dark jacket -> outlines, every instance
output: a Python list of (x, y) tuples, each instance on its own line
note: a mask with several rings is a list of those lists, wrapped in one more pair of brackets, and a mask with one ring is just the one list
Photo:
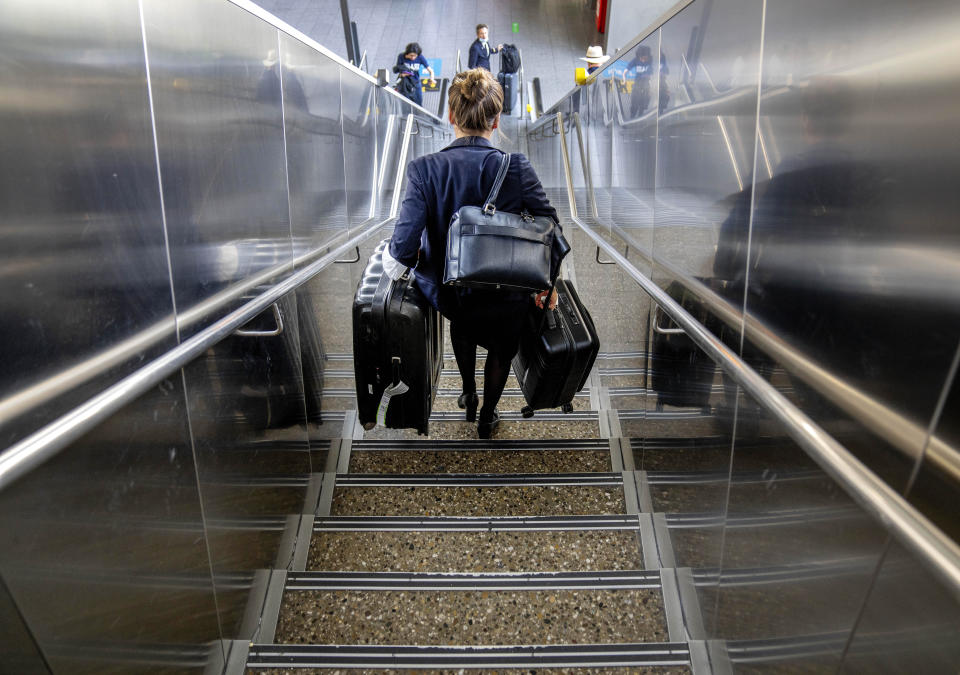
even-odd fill
[[(457, 289), (443, 285), (447, 232), (451, 218), (462, 205), (482, 205), (495, 179), (503, 153), (481, 136), (467, 136), (456, 140), (441, 151), (415, 159), (407, 166), (407, 189), (402, 203), (390, 246), (391, 255), (406, 266), (415, 267), (415, 281), (429, 301), (446, 316), (451, 317), (458, 304)], [(512, 154), (509, 171), (496, 200), (497, 210), (515, 213), (525, 210), (534, 215), (549, 216), (559, 223), (556, 210), (551, 206), (540, 182), (528, 159), (523, 154)], [(554, 269), (558, 269), (559, 259), (554, 261)]]
[(478, 67), (482, 67), (490, 71), (490, 55), (499, 51), (494, 47), (490, 47), (488, 42), (488, 48), (485, 49), (481, 40), (477, 39), (470, 45), (468, 60), (468, 68), (471, 69)]

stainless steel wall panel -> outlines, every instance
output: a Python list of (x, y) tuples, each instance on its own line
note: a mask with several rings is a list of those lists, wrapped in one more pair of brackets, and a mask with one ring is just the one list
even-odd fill
[[(195, 652), (205, 653), (207, 643), (220, 638), (193, 455), (190, 443), (183, 388), (179, 376), (165, 381), (0, 495), (0, 573), (53, 672), (83, 673), (136, 668), (140, 673), (160, 668), (166, 654), (192, 645)], [(194, 662), (195, 670), (203, 669), (205, 655)], [(9, 634), (4, 634), (2, 651), (7, 654)]]
[(887, 536), (883, 527), (872, 520), (784, 433), (779, 424), (760, 411), (748, 397), (742, 396), (738, 406), (736, 438), (732, 460), (717, 603), (710, 610), (711, 633), (721, 639), (758, 641), (783, 646), (786, 653), (798, 637), (816, 634), (831, 634), (837, 638), (815, 654), (775, 656), (764, 665), (819, 668), (836, 667), (868, 591)]
[(840, 672), (859, 673), (863, 672), (880, 673), (912, 672), (935, 673), (953, 673), (960, 662), (960, 610), (952, 593), (932, 580), (927, 570), (898, 545), (892, 544), (884, 559), (844, 659)]
[(4, 375), (0, 380), (0, 448), (5, 448), (174, 345), (175, 333), (137, 4), (98, 0), (82, 3), (13, 0), (0, 6), (0, 122), (4, 159), (0, 173), (0, 267), (5, 291), (0, 298), (0, 342)]
[(377, 126), (378, 166), (377, 201), (378, 207), (377, 218), (386, 219), (389, 215), (398, 169), (398, 164), (406, 113), (405, 108), (398, 99), (385, 91), (377, 89)]
[(377, 178), (377, 118), (376, 103), (377, 89), (368, 81), (345, 69), (341, 69), (341, 112), (343, 123), (343, 142), (349, 227), (354, 228), (376, 216), (375, 189)]
[[(762, 324), (840, 381), (871, 397), (904, 420), (895, 427), (915, 426), (914, 441), (898, 441), (899, 451), (887, 442), (892, 430), (877, 434), (877, 423), (851, 417), (851, 397), (836, 392), (825, 395), (804, 378), (796, 377), (797, 401), (824, 427), (834, 431), (854, 426), (844, 443), (895, 488), (903, 491), (913, 470), (960, 335), (960, 315), (954, 292), (934, 289), (958, 288), (955, 265), (942, 264), (960, 249), (956, 219), (958, 203), (953, 177), (960, 175), (960, 147), (942, 139), (960, 137), (957, 90), (960, 47), (951, 31), (960, 25), (960, 12), (955, 3), (931, 1), (908, 7), (896, 2), (852, 2), (838, 8), (825, 2), (796, 4), (774, 0), (767, 2), (766, 41), (759, 126), (764, 142), (758, 146), (758, 162), (769, 163), (773, 177), (757, 185), (749, 255), (738, 262), (749, 270), (748, 311)], [(857, 39), (851, 40), (848, 27), (855, 23)]]
[(181, 338), (191, 335), (213, 319), (204, 303), (213, 299), (228, 300), (217, 315), (239, 306), (255, 289), (289, 275), (292, 271), (281, 97), (278, 81), (278, 31), (237, 6), (213, 0), (145, 1), (143, 6), (175, 296)]
[(47, 675), (51, 672), (42, 655), (33, 637), (16, 607), (13, 598), (0, 578), (0, 633), (3, 637), (3, 645), (4, 667), (12, 673), (22, 673), (26, 675)]
[[(657, 158), (655, 255), (666, 265), (701, 278), (714, 278), (715, 254), (722, 231), (746, 232), (749, 209), (732, 210), (744, 187), (749, 186), (753, 167), (753, 131), (755, 127), (762, 4), (756, 0), (730, 0), (690, 5), (661, 28), (659, 109)], [(738, 144), (734, 129), (743, 128), (744, 143)], [(665, 281), (669, 282), (668, 270), (663, 271)], [(713, 74), (708, 79), (704, 69)]]
[(942, 464), (931, 459), (932, 444), (937, 441), (945, 443), (952, 447), (960, 447), (960, 379), (955, 372), (952, 380), (945, 388), (942, 408), (924, 452), (924, 457), (911, 483), (906, 496), (913, 505), (955, 541), (960, 541), (960, 520), (957, 516), (957, 507), (960, 488), (955, 474), (947, 470)]
[[(250, 639), (239, 634), (248, 588), (236, 584), (237, 577), (252, 577), (253, 570), (286, 566), (287, 561), (277, 561), (283, 528), (262, 532), (256, 538), (232, 536), (231, 530), (252, 530), (247, 523), (255, 519), (271, 519), (282, 522), (288, 516), (304, 513), (307, 482), (312, 469), (305, 425), (304, 374), (301, 358), (298, 307), (293, 293), (278, 303), (284, 323), (280, 335), (255, 337), (236, 334), (217, 344), (183, 370), (198, 474), (221, 625), (226, 639)], [(248, 326), (266, 332), (277, 327), (272, 313), (266, 313)]]
[(295, 259), (308, 253), (348, 230), (345, 190), (342, 131), (340, 115), (340, 66), (330, 58), (317, 52), (291, 37), (280, 34), (287, 167), (289, 187), (291, 230), (293, 234)]

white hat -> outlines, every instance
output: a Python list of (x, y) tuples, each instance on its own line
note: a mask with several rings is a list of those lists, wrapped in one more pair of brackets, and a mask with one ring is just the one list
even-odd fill
[(583, 60), (589, 63), (604, 63), (610, 59), (610, 55), (604, 55), (602, 46), (595, 45), (593, 46), (589, 46), (586, 53), (586, 57), (580, 57), (580, 60)]
[(267, 58), (262, 61), (262, 64), (266, 67), (271, 67), (275, 66), (278, 62), (278, 55), (276, 49), (270, 49), (268, 53)]

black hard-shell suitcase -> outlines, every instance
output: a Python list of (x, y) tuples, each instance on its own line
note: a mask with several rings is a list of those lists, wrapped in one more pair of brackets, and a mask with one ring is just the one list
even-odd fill
[(571, 412), (574, 395), (583, 388), (599, 351), (599, 339), (591, 316), (581, 302), (571, 283), (560, 279), (556, 284), (558, 303), (555, 311), (548, 311), (544, 320), (542, 310), (533, 309), (528, 316), (528, 325), (521, 342), (520, 350), (513, 360), (513, 368), (528, 405), (521, 412), (526, 417), (532, 416), (534, 410), (561, 407), (564, 412)]
[(517, 73), (510, 73), (500, 72), (497, 76), (499, 82), (503, 90), (504, 95), (503, 110), (503, 114), (508, 116), (512, 114), (513, 105), (518, 94), (518, 87), (519, 77)]
[(415, 285), (412, 274), (393, 282), (383, 273), (382, 254), (388, 239), (379, 244), (369, 261), (357, 289), (353, 309), (353, 327), (355, 378), (359, 421), (367, 430), (379, 423), (389, 428), (416, 428), (420, 434), (426, 434), (442, 366), (442, 323), (438, 314)]

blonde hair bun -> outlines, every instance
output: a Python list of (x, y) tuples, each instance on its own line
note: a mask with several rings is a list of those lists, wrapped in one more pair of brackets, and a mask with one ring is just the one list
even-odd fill
[(449, 89), (449, 106), (455, 123), (461, 130), (469, 132), (484, 132), (492, 130), (495, 117), (503, 110), (503, 92), (498, 82), (489, 71), (483, 68), (476, 68), (471, 70), (459, 73), (454, 78)]

